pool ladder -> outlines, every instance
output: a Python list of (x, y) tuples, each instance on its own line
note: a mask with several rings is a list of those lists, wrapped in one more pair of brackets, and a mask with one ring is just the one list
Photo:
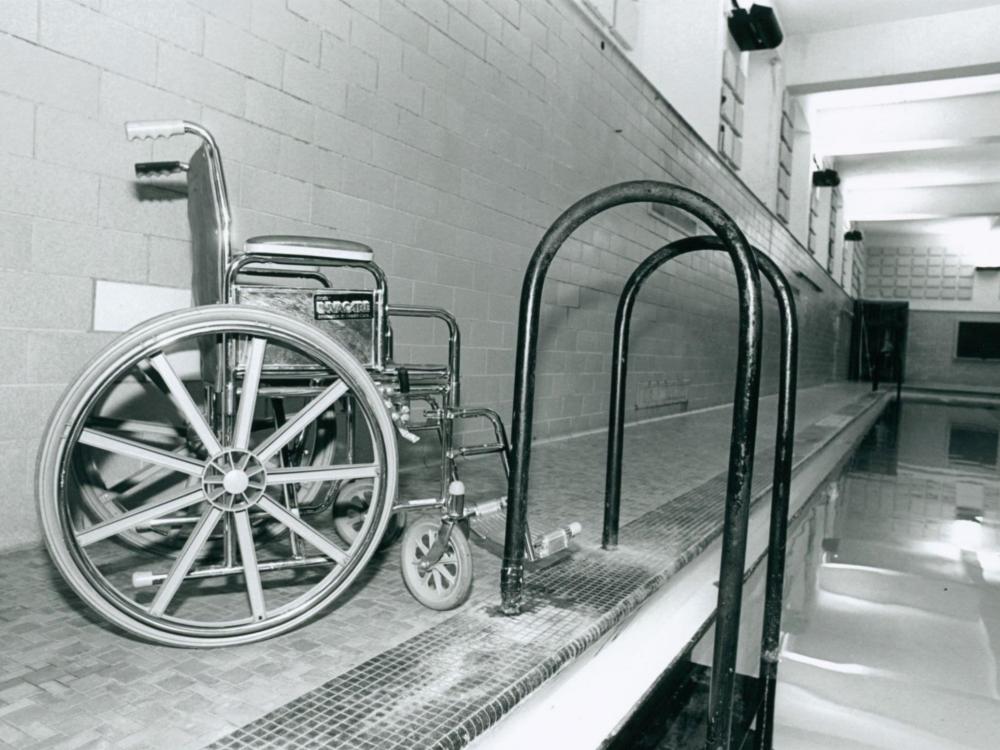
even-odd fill
[[(541, 294), (548, 268), (562, 245), (579, 226), (602, 212), (624, 204), (644, 202), (664, 204), (685, 210), (710, 228), (717, 236), (691, 238), (672, 243), (650, 256), (629, 279), (619, 304), (615, 343), (609, 439), (603, 542), (605, 549), (617, 546), (628, 322), (635, 295), (645, 278), (669, 259), (688, 252), (703, 250), (726, 251), (734, 264), (739, 298), (739, 340), (716, 618), (716, 628), (704, 747), (710, 750), (734, 750), (750, 746), (770, 750), (783, 582), (784, 553), (793, 438), (797, 329), (791, 288), (775, 263), (750, 246), (734, 221), (714, 203), (694, 191), (667, 183), (643, 180), (616, 184), (590, 194), (567, 209), (546, 232), (530, 259), (523, 281), (519, 314), (504, 556), (501, 571), (501, 611), (514, 616), (522, 609), (526, 547), (527, 494), (533, 425), (534, 375), (538, 344)], [(753, 687), (754, 707), (748, 718), (734, 717), (737, 651), (743, 587), (760, 377), (762, 311), (759, 271), (769, 279), (778, 298), (782, 327), (778, 430), (774, 468), (764, 632), (759, 674)], [(757, 729), (751, 732), (750, 723), (756, 717)]]

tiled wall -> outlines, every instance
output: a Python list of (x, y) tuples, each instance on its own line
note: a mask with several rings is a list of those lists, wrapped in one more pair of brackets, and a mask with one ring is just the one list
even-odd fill
[(867, 259), (866, 265), (865, 296), (871, 299), (881, 298), (923, 300), (972, 300), (974, 268), (958, 249), (944, 246), (901, 245), (883, 246), (870, 243), (866, 245)]
[(958, 322), (963, 321), (978, 321), (1000, 323), (1000, 314), (940, 311), (910, 310), (906, 356), (906, 382), (915, 385), (933, 385), (959, 389), (964, 386), (995, 391), (1000, 383), (1000, 362), (987, 360), (963, 359), (956, 358)]
[[(61, 389), (92, 353), (115, 334), (94, 331), (96, 282), (185, 289), (191, 276), (184, 201), (167, 192), (138, 197), (130, 165), (139, 159), (187, 159), (192, 141), (126, 143), (121, 125), (125, 119), (188, 118), (213, 130), (225, 156), (239, 237), (271, 232), (337, 235), (370, 243), (389, 276), (393, 301), (443, 305), (458, 314), (464, 331), (464, 395), (467, 403), (483, 402), (510, 411), (516, 298), (530, 251), (556, 216), (582, 194), (620, 180), (650, 178), (679, 182), (713, 197), (793, 276), (804, 324), (800, 383), (819, 383), (839, 373), (836, 324), (848, 299), (782, 227), (567, 0), (356, 0), (3, 0), (0, 4), (0, 270), (2, 361), (0, 369), (0, 470), (3, 474), (1, 547), (37, 540), (31, 491), (35, 450), (46, 419)], [(673, 234), (644, 207), (633, 206), (604, 216), (580, 229), (552, 266), (543, 315), (542, 355), (538, 367), (538, 436), (602, 427), (605, 421), (612, 320), (617, 291), (638, 260)], [(644, 381), (683, 390), (689, 409), (731, 399), (736, 321), (734, 285), (724, 257), (702, 256), (681, 262), (649, 284), (636, 313), (633, 395)], [(776, 347), (768, 346), (766, 391), (776, 387)], [(434, 347), (419, 345), (399, 349), (422, 360)], [(774, 343), (776, 314), (769, 301), (766, 336)], [(819, 293), (792, 273), (798, 269), (820, 286)]]
[(908, 384), (996, 389), (1000, 367), (996, 362), (956, 358), (958, 321), (1000, 321), (1000, 279), (994, 271), (976, 271), (976, 263), (981, 254), (975, 244), (959, 241), (919, 244), (900, 236), (890, 241), (873, 240), (867, 243), (865, 298), (905, 300), (910, 306), (905, 375)]

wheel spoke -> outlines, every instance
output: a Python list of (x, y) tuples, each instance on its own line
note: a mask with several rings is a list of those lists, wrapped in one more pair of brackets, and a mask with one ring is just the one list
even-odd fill
[(132, 457), (144, 462), (154, 464), (168, 468), (174, 471), (194, 476), (202, 475), (203, 466), (202, 462), (179, 456), (174, 453), (150, 446), (130, 439), (114, 436), (101, 431), (87, 428), (82, 431), (79, 439), (80, 443), (116, 454)]
[(266, 613), (259, 568), (258, 568), (252, 529), (248, 514), (245, 509), (234, 514), (235, 525), (238, 543), (252, 616), (256, 620), (263, 620)]
[(263, 365), (265, 349), (267, 342), (262, 338), (253, 338), (247, 351), (244, 375), (241, 394), (234, 427), (233, 447), (240, 449), (246, 449), (248, 445)]
[(432, 542), (425, 537), (421, 537), (416, 540), (416, 545), (421, 554), (421, 557), (425, 556), (429, 551)]
[(198, 503), (204, 499), (201, 488), (168, 500), (149, 506), (139, 508), (107, 521), (95, 525), (78, 534), (76, 538), (79, 544), (85, 547), (102, 540), (147, 522)]
[(439, 565), (435, 569), (447, 582), (450, 585), (454, 583), (456, 578), (456, 574), (450, 571), (447, 566)]
[(337, 563), (344, 563), (348, 558), (346, 552), (335, 545), (311, 526), (286, 509), (274, 502), (271, 498), (264, 496), (258, 502), (258, 506), (295, 533), (304, 539)]
[(255, 452), (260, 461), (266, 461), (276, 454), (293, 439), (300, 434), (316, 419), (343, 395), (347, 392), (349, 386), (338, 380), (310, 402), (293, 417), (258, 446)]
[(171, 399), (184, 416), (206, 448), (211, 456), (222, 452), (222, 447), (205, 418), (181, 380), (165, 356), (161, 353), (151, 358), (150, 363), (164, 381), (168, 389)]
[(165, 438), (172, 438), (176, 441), (184, 442), (184, 428), (174, 425), (135, 419), (121, 419), (101, 416), (91, 417), (89, 424), (98, 427), (108, 432), (115, 432), (134, 435), (156, 435)]
[(365, 464), (351, 465), (347, 465), (312, 468), (301, 468), (275, 469), (268, 472), (267, 479), (268, 485), (295, 484), (315, 482), (348, 480), (362, 478), (373, 478), (379, 475), (379, 467), (374, 464)]
[(212, 505), (201, 518), (188, 538), (150, 605), (149, 612), (155, 616), (161, 616), (169, 605), (191, 567), (194, 563), (202, 547), (216, 526), (224, 512)]
[(437, 569), (433, 568), (429, 571), (433, 580), (434, 586), (437, 591), (441, 591), (443, 588), (441, 575)]
[[(84, 484), (88, 485), (94, 494), (101, 507), (116, 508), (123, 514), (132, 500), (154, 486), (172, 473), (169, 469), (155, 465), (147, 465), (138, 471), (117, 481), (109, 487), (101, 486), (90, 481), (90, 477), (85, 475), (81, 480), (81, 490)], [(99, 475), (99, 471), (95, 468), (91, 470)], [(93, 509), (89, 502), (87, 507)]]
[[(148, 465), (133, 474), (122, 478), (109, 487), (96, 489), (103, 497), (112, 494), (114, 500), (120, 504), (155, 485), (171, 472), (162, 466)], [(175, 454), (186, 458), (186, 454), (179, 451)]]

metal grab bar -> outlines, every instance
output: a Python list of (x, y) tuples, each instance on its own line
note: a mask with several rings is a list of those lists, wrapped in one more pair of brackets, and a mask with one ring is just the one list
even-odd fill
[[(793, 451), (797, 369), (798, 325), (792, 289), (785, 276), (769, 257), (757, 248), (753, 248), (759, 269), (772, 287), (778, 302), (780, 323), (780, 365), (777, 418), (762, 638), (759, 675), (761, 695), (757, 716), (757, 748), (769, 749), (772, 745), (775, 690), (777, 678), (777, 656), (780, 634), (787, 525)], [(626, 282), (617, 308), (609, 415), (605, 508), (602, 543), (605, 549), (617, 547), (618, 537), (628, 348), (631, 316), (639, 290), (651, 274), (670, 260), (687, 253), (706, 250), (725, 251), (724, 245), (715, 237), (703, 236), (679, 240), (663, 247), (640, 264)]]
[(701, 195), (680, 186), (654, 181), (632, 181), (609, 186), (584, 197), (564, 212), (546, 232), (530, 259), (523, 281), (520, 305), (513, 400), (512, 443), (504, 556), (501, 571), (501, 612), (516, 615), (522, 607), (528, 484), (532, 430), (535, 361), (537, 353), (541, 295), (547, 270), (561, 246), (580, 225), (603, 211), (621, 205), (639, 202), (654, 202), (678, 207), (694, 215), (716, 233), (732, 257), (737, 279), (740, 304), (739, 344), (723, 538), (714, 665), (710, 695), (708, 747), (728, 748), (732, 728), (726, 710), (732, 703), (735, 681), (736, 649), (727, 647), (737, 641), (742, 593), (751, 480), (753, 465), (760, 369), (761, 307), (759, 273), (747, 241), (735, 222), (713, 202)]
[(778, 407), (766, 578), (759, 675), (761, 696), (757, 717), (756, 748), (768, 750), (772, 747), (784, 578), (786, 543), (795, 425), (797, 367), (798, 353), (798, 323), (793, 291), (788, 281), (771, 259), (758, 251), (758, 266), (771, 282), (778, 301), (781, 331)]

